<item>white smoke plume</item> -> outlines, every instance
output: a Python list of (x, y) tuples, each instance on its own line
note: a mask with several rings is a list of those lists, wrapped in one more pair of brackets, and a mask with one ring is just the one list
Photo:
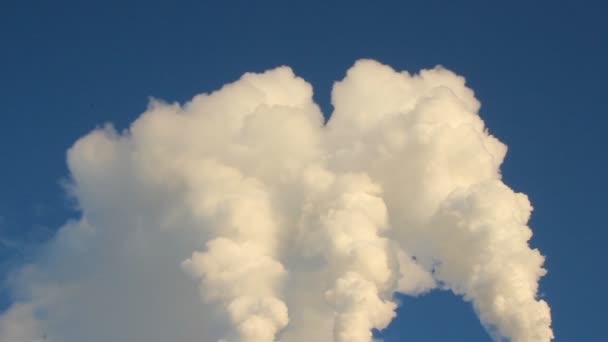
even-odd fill
[(20, 269), (10, 280), (16, 302), (0, 318), (0, 342), (156, 341), (305, 342), (312, 341), (371, 342), (373, 329), (385, 328), (395, 316), (395, 292), (418, 295), (435, 288), (450, 290), (473, 304), (481, 322), (497, 341), (505, 337), (515, 342), (545, 342), (553, 339), (549, 305), (538, 297), (538, 281), (545, 273), (542, 254), (527, 245), (532, 234), (527, 224), (532, 208), (525, 194), (516, 193), (501, 181), (500, 167), (507, 147), (489, 134), (478, 114), (480, 104), (461, 76), (439, 67), (412, 75), (369, 60), (360, 60), (334, 88), (331, 99), (335, 110), (327, 124), (312, 97), (312, 87), (286, 67), (245, 76), (213, 93), (198, 95), (184, 105), (152, 101), (148, 109), (123, 133), (107, 125), (81, 138), (67, 153), (72, 182), (71, 190), (81, 209), (82, 217), (63, 226), (33, 263)]

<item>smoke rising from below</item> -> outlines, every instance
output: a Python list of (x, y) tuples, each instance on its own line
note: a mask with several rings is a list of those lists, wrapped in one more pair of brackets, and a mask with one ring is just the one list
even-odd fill
[(537, 296), (539, 280), (545, 273), (542, 254), (528, 245), (532, 233), (527, 224), (533, 207), (524, 194), (514, 192), (501, 181), (500, 167), (508, 148), (489, 133), (478, 114), (480, 104), (462, 77), (440, 67), (409, 75), (371, 60), (359, 60), (332, 90), (333, 113), (327, 124), (312, 97), (312, 86), (284, 66), (259, 74), (250, 73), (212, 93), (198, 95), (183, 105), (153, 100), (146, 111), (123, 133), (108, 125), (84, 136), (67, 152), (72, 181), (70, 190), (80, 204), (81, 218), (65, 224), (32, 264), (22, 267), (10, 280), (16, 303), (0, 316), (0, 342), (155, 341), (307, 342), (311, 341), (372, 342), (371, 329), (384, 329), (395, 316), (394, 292), (416, 296), (437, 288), (449, 290), (471, 302), (481, 322), (496, 339), (507, 338), (515, 342), (544, 342), (552, 340), (550, 306)]

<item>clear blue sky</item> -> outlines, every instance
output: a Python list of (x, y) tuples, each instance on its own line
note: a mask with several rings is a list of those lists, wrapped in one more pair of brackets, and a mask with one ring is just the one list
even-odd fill
[[(108, 120), (123, 128), (145, 109), (149, 95), (181, 102), (200, 92), (212, 90), (248, 71), (260, 71), (286, 63), (315, 86), (316, 98), (327, 114), (331, 111), (329, 100), (331, 86), (357, 58), (374, 58), (397, 69), (415, 70), (441, 64), (464, 76), (482, 103), (481, 113), (490, 131), (510, 147), (503, 170), (506, 184), (529, 195), (535, 208), (531, 223), (534, 235), (531, 243), (547, 256), (548, 275), (541, 281), (541, 292), (551, 305), (556, 341), (605, 341), (606, 276), (604, 263), (608, 232), (604, 217), (607, 188), (606, 132), (608, 60), (607, 4), (587, 1), (448, 1), (352, 2), (320, 2), (158, 1), (70, 1), (2, 0), (0, 4), (0, 234), (4, 243), (0, 244), (0, 280), (9, 268), (26, 259), (29, 245), (48, 239), (67, 218), (76, 216), (59, 183), (68, 176), (64, 152), (79, 137)], [(413, 341), (489, 341), (469, 305), (445, 292), (414, 299), (406, 298), (397, 318), (384, 334), (386, 341), (400, 341), (404, 336)], [(2, 287), (0, 311), (11, 301)]]

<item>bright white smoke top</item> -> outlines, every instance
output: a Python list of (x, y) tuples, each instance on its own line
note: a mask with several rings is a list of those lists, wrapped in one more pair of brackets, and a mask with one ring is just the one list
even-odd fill
[(478, 114), (480, 105), (462, 77), (440, 67), (411, 75), (367, 59), (355, 63), (343, 80), (335, 84), (332, 94), (333, 113), (326, 125), (318, 106), (312, 101), (312, 86), (284, 66), (261, 74), (249, 74), (211, 94), (200, 94), (184, 105), (154, 101), (126, 132), (118, 133), (109, 125), (81, 138), (67, 153), (73, 192), (82, 211), (82, 219), (65, 224), (33, 264), (21, 269), (10, 283), (18, 300), (0, 318), (0, 342), (154, 341), (307, 342), (312, 341), (371, 342), (371, 328), (384, 329), (395, 316), (394, 292), (417, 295), (437, 287), (453, 291), (472, 303), (483, 325), (498, 339), (505, 337), (515, 342), (546, 342), (553, 338), (549, 305), (537, 297), (539, 278), (545, 274), (542, 254), (527, 245), (532, 233), (527, 224), (532, 208), (525, 194), (516, 193), (502, 182), (499, 168), (508, 148), (489, 134)]

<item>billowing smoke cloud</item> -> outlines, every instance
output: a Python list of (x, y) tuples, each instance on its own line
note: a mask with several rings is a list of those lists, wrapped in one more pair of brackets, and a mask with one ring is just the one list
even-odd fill
[(335, 109), (327, 124), (312, 97), (312, 87), (285, 66), (260, 74), (249, 74), (211, 94), (200, 94), (184, 105), (154, 101), (126, 132), (117, 132), (108, 125), (81, 138), (67, 153), (73, 184), (71, 189), (82, 211), (82, 217), (63, 226), (34, 263), (19, 270), (11, 280), (16, 303), (0, 317), (0, 342), (175, 341), (307, 342), (312, 341), (371, 342), (371, 330), (385, 328), (395, 316), (394, 292), (418, 295), (435, 288), (448, 289), (472, 303), (483, 325), (498, 339), (505, 337), (517, 342), (544, 342), (552, 339), (550, 310), (546, 302), (537, 298), (539, 280), (545, 273), (542, 254), (527, 245), (532, 233), (527, 224), (532, 208), (525, 194), (515, 193), (501, 181), (500, 167), (507, 147), (489, 134), (478, 114), (479, 104), (462, 77), (440, 67), (411, 75), (366, 59), (356, 63), (333, 89), (332, 102)]

